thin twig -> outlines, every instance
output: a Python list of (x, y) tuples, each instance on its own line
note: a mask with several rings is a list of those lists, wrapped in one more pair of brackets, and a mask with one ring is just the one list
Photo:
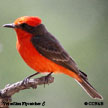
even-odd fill
[(7, 85), (6, 86), (4, 89), (0, 90), (0, 108), (9, 108), (9, 105), (3, 104), (6, 103), (10, 103), (12, 100), (12, 98), (11, 98), (13, 95), (21, 90), (33, 88), (34, 89), (38, 88), (37, 87), (37, 85), (47, 84), (55, 82), (54, 81), (54, 77), (50, 76), (49, 75), (48, 80), (45, 80), (45, 76), (42, 77), (33, 79), (29, 79), (27, 82), (27, 83), (22, 82), (24, 81), (20, 81), (10, 85), (9, 84)]

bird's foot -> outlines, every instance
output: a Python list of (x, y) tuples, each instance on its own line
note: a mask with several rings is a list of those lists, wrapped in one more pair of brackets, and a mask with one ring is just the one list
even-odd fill
[(22, 85), (24, 85), (24, 86), (28, 85), (30, 79), (31, 78), (27, 77), (22, 81)]
[(27, 85), (28, 84), (30, 79), (34, 76), (40, 73), (38, 72), (36, 73), (31, 75), (25, 78), (22, 83), (23, 85)]
[(50, 73), (46, 76), (45, 77), (44, 86), (45, 88), (45, 84), (48, 84), (49, 86), (49, 77), (51, 76), (52, 72)]

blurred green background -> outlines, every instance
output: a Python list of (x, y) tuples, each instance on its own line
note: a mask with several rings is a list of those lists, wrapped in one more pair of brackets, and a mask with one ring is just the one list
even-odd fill
[[(17, 18), (21, 16), (39, 16), (43, 20), (43, 24), (45, 24), (49, 31), (57, 37), (62, 44), (66, 50), (74, 59), (77, 63), (80, 69), (87, 73), (89, 80), (93, 86), (97, 89), (104, 99), (102, 102), (104, 102), (103, 108), (108, 108), (108, 0), (0, 0), (0, 26), (4, 24), (13, 22)], [(55, 78), (55, 82), (44, 88), (44, 86), (40, 86), (35, 90), (31, 89), (22, 91), (18, 93), (13, 96), (13, 102), (23, 102), (21, 101), (30, 102), (41, 102), (46, 101), (44, 108), (96, 108), (101, 106), (85, 106), (83, 102), (100, 102), (99, 100), (95, 100), (90, 98), (71, 77), (61, 74), (57, 74), (52, 76), (56, 77)], [(34, 73), (35, 71), (29, 68), (24, 62), (21, 58), (16, 50), (16, 34), (14, 30), (0, 27), (0, 90), (7, 84), (11, 84), (18, 81), (22, 80), (26, 77)], [(38, 108), (43, 108), (42, 106), (29, 106), (29, 108), (40, 107)], [(16, 106), (11, 106), (13, 108)], [(23, 108), (27, 107), (21, 106)]]

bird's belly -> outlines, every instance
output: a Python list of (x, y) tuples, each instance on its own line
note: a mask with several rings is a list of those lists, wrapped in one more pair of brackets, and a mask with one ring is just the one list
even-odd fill
[(46, 58), (40, 54), (32, 44), (31, 42), (23, 42), (21, 45), (18, 41), (17, 44), (17, 49), (23, 59), (26, 63), (27, 64), (33, 69), (37, 71), (38, 72), (56, 72), (54, 73), (60, 72), (60, 69), (58, 65), (51, 61)]

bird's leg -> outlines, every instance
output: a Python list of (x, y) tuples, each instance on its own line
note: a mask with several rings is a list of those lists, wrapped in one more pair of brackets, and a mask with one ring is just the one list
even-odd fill
[(53, 72), (50, 73), (46, 76), (45, 77), (44, 88), (45, 86), (46, 81), (48, 84), (48, 79), (51, 75)]
[(32, 78), (34, 76), (39, 74), (39, 72), (36, 73), (31, 75), (25, 78), (22, 83), (25, 85), (26, 84), (27, 84), (31, 77)]
[(39, 74), (39, 72), (36, 73), (31, 75), (26, 78), (29, 79), (33, 77), (34, 76)]

